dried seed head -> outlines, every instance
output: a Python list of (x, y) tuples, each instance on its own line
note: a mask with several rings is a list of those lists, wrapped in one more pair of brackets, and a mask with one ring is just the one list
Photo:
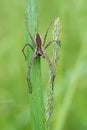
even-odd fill
[(56, 67), (58, 63), (59, 57), (59, 44), (58, 44), (60, 41), (60, 20), (58, 16), (55, 20), (54, 24), (54, 28), (52, 33), (53, 37), (53, 41), (54, 40), (58, 41), (57, 44), (53, 44), (53, 56), (52, 60), (54, 65), (55, 71), (56, 69)]
[[(53, 36), (53, 40), (58, 41), (54, 43), (53, 44), (53, 49), (52, 47), (53, 51), (52, 63), (53, 67), (52, 66), (55, 75), (56, 71), (56, 67), (59, 59), (59, 48), (60, 34), (60, 23), (59, 18), (56, 18), (54, 24), (54, 26), (52, 34)], [(49, 120), (52, 115), (53, 110), (54, 98), (54, 88), (53, 90), (54, 86), (54, 79), (52, 77), (53, 75), (51, 71), (50, 72), (50, 80), (49, 78), (50, 84), (48, 88), (48, 92), (47, 99), (48, 97), (47, 101), (46, 114), (46, 120), (47, 126), (49, 121)]]
[(53, 32), (53, 40), (55, 40), (59, 41), (60, 35), (60, 20), (58, 16), (55, 20), (54, 24), (54, 28), (52, 34)]

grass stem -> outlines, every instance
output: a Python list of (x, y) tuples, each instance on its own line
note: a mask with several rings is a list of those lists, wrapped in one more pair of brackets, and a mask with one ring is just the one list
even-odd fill
[[(43, 92), (41, 80), (41, 66), (40, 57), (36, 58), (38, 59), (35, 59), (34, 63), (33, 63), (31, 72), (30, 77), (31, 84), (32, 88), (32, 94), (29, 94), (30, 105), (31, 113), (33, 128), (33, 130), (43, 130), (47, 129), (45, 127), (45, 113), (44, 109), (43, 96)], [(26, 0), (26, 6), (25, 15), (26, 21), (28, 25), (29, 30), (33, 37), (34, 38), (37, 31), (38, 33), (38, 0)], [(27, 65), (29, 65), (29, 62), (34, 52), (29, 48), (27, 50)], [(25, 31), (26, 41), (27, 42), (31, 43), (32, 45), (33, 46), (34, 46), (28, 34), (27, 28)]]

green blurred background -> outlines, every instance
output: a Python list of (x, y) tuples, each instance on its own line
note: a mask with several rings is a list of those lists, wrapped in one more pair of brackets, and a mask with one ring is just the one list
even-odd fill
[[(48, 25), (52, 19), (56, 16), (60, 16), (61, 28), (61, 42), (62, 46), (60, 50), (60, 58), (59, 63), (57, 69), (57, 74), (55, 82), (55, 96), (54, 113), (52, 127), (53, 130), (87, 130), (87, 0), (77, 0), (79, 1), (71, 0), (49, 0), (51, 1), (43, 0), (39, 0), (39, 29), (42, 36), (45, 32)], [(26, 80), (26, 65), (21, 50), (23, 47), (25, 42), (24, 27), (24, 19), (25, 1), (7, 0), (0, 0), (0, 130), (32, 130), (32, 124), (29, 111), (29, 101), (28, 90)], [(43, 86), (47, 86), (48, 79), (46, 75), (48, 70), (48, 66), (47, 63), (42, 61), (42, 78)], [(47, 54), (50, 56), (51, 52), (49, 48)]]

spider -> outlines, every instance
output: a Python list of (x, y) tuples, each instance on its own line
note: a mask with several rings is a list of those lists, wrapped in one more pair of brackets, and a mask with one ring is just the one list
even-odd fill
[(54, 42), (55, 42), (59, 45), (60, 45), (60, 41), (54, 40), (53, 40), (49, 42), (47, 42), (49, 43), (45, 46), (47, 35), (51, 25), (52, 24), (54, 20), (52, 21), (51, 21), (50, 25), (49, 25), (45, 34), (43, 42), (42, 41), (42, 40), (39, 33), (37, 32), (35, 37), (35, 41), (33, 38), (28, 28), (28, 26), (26, 23), (27, 29), (28, 35), (29, 35), (35, 47), (35, 49), (28, 41), (27, 45), (26, 43), (22, 50), (23, 54), (25, 58), (26, 61), (26, 55), (24, 51), (27, 46), (29, 46), (32, 50), (34, 52), (32, 58), (31, 56), (30, 62), (28, 66), (28, 70), (27, 74), (26, 79), (28, 83), (29, 91), (29, 93), (32, 93), (32, 89), (30, 81), (30, 73), (32, 65), (35, 59), (39, 56), (41, 56), (46, 59), (49, 65), (51, 73), (51, 78), (52, 86), (52, 90), (54, 86), (55, 72), (53, 66), (53, 65), (50, 59), (47, 55), (45, 51), (50, 44)]

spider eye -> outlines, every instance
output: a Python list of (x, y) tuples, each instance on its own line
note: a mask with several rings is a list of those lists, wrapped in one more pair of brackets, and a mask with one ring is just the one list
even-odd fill
[(36, 35), (36, 42), (38, 46), (41, 46), (42, 43), (41, 38), (38, 32)]

